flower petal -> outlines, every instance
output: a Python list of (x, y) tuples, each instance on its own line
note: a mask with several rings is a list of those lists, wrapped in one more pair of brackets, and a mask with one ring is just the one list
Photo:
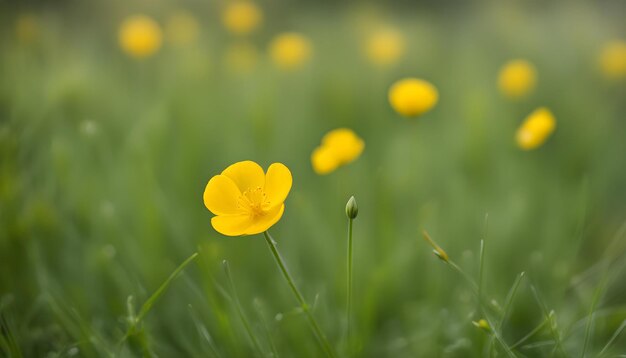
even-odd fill
[(205, 206), (215, 215), (221, 215), (238, 214), (237, 201), (241, 193), (235, 183), (229, 178), (223, 175), (217, 175), (210, 179), (204, 191), (203, 198)]
[(292, 186), (292, 175), (288, 168), (283, 163), (274, 163), (268, 168), (265, 180), (265, 185), (264, 190), (271, 204), (271, 208), (279, 206), (284, 202)]
[(222, 215), (216, 216), (211, 219), (211, 223), (214, 229), (220, 233), (227, 236), (240, 236), (245, 234), (247, 229), (253, 224), (252, 217), (246, 214), (241, 214), (237, 215)]
[(322, 138), (322, 146), (329, 149), (333, 154), (339, 163), (344, 164), (350, 163), (359, 157), (363, 150), (365, 145), (362, 139), (357, 136), (352, 130), (345, 128), (339, 128), (329, 132)]
[(317, 174), (324, 175), (329, 173), (333, 171), (338, 167), (340, 163), (335, 157), (333, 152), (328, 148), (324, 146), (320, 146), (315, 149), (312, 153), (311, 158), (312, 167)]
[(255, 217), (252, 224), (245, 231), (245, 235), (252, 235), (256, 234), (261, 233), (267, 230), (277, 222), (279, 221), (282, 216), (284, 212), (284, 204), (283, 204), (268, 212), (264, 216)]
[(265, 175), (263, 169), (256, 163), (252, 161), (242, 161), (233, 164), (226, 168), (221, 174), (230, 178), (237, 186), (242, 193), (248, 189), (257, 188), (263, 188), (265, 183)]

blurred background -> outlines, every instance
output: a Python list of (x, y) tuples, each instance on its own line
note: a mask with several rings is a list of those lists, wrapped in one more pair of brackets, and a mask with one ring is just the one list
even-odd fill
[[(626, 353), (626, 337), (620, 333), (626, 318), (625, 251), (626, 189), (626, 1), (345, 1), (102, 1), (0, 1), (0, 352), (7, 356), (41, 357), (158, 356), (252, 356), (317, 357), (322, 355), (260, 235), (228, 239), (214, 231), (201, 196), (208, 180), (234, 162), (253, 159), (265, 168), (278, 161), (290, 167), (294, 181), (283, 218), (270, 230), (328, 338), (341, 356), (345, 356), (346, 200), (354, 194), (360, 209), (354, 224), (355, 286), (354, 319), (355, 357), (460, 357), (506, 355), (490, 333), (474, 328), (476, 299), (463, 277), (432, 255), (420, 232), (425, 229), (467, 274), (478, 282), (480, 241), (485, 240), (483, 295), (495, 313), (509, 312), (505, 323), (496, 330), (517, 356), (615, 356)], [(315, 174), (310, 156), (328, 130), (350, 127), (366, 144), (360, 158), (326, 175)], [(405, 118), (389, 105), (388, 92), (393, 83), (408, 76), (427, 80), (438, 89), (439, 102), (419, 118)], [(554, 114), (557, 130), (537, 149), (525, 151), (516, 144), (515, 131), (530, 113), (544, 105)], [(195, 251), (200, 255), (153, 305), (138, 333), (123, 343), (130, 306), (137, 310), (175, 268)], [(514, 95), (498, 80), (507, 62), (521, 58), (532, 68), (530, 85)], [(229, 261), (239, 298), (263, 353), (256, 351), (237, 315), (221, 262)], [(508, 310), (502, 309), (517, 274), (526, 273)]]

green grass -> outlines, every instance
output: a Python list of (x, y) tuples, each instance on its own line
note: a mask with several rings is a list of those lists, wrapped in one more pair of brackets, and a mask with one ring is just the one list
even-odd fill
[[(217, 3), (180, 3), (197, 17), (202, 27), (197, 45), (180, 49), (166, 42), (157, 55), (142, 61), (130, 59), (116, 47), (117, 25), (127, 13), (145, 12), (164, 24), (173, 5), (158, 2), (129, 4), (120, 2), (33, 7), (42, 30), (36, 40), (26, 44), (15, 39), (14, 20), (27, 10), (0, 3), (0, 356), (19, 357), (112, 356), (207, 357), (319, 357), (325, 355), (307, 321), (310, 312), (338, 356), (379, 357), (613, 357), (626, 354), (625, 320), (626, 122), (625, 82), (606, 82), (596, 69), (597, 54), (606, 40), (623, 37), (623, 1), (592, 3), (573, 1), (538, 3), (489, 1), (478, 4), (400, 5), (387, 9), (357, 5), (341, 8), (326, 4), (261, 3), (266, 12), (264, 27), (248, 39), (261, 52), (256, 68), (246, 75), (229, 72), (223, 61), (224, 49), (236, 39), (220, 28)], [(208, 180), (230, 164), (248, 158), (266, 167), (280, 161), (291, 169), (294, 181), (283, 218), (270, 230), (308, 309), (302, 310), (280, 273), (262, 235), (229, 239), (213, 231), (201, 195)], [(353, 129), (367, 143), (361, 158), (327, 176), (316, 176), (310, 165), (310, 155), (326, 131), (343, 126)], [(407, 37), (407, 54), (398, 64), (385, 69), (374, 68), (361, 53), (363, 20), (373, 16), (397, 26)], [(400, 118), (387, 104), (387, 90), (393, 82), (409, 75), (429, 80), (439, 89), (440, 101), (434, 110), (417, 119)], [(274, 67), (264, 52), (273, 34), (293, 29), (311, 37), (315, 55), (304, 69), (287, 74)], [(507, 59), (525, 57), (536, 65), (540, 79), (535, 92), (523, 101), (511, 102), (496, 89), (497, 70)], [(526, 153), (518, 149), (513, 141), (515, 130), (526, 115), (543, 104), (556, 114), (557, 131), (541, 148)], [(353, 288), (351, 334), (347, 337), (346, 202), (352, 194), (358, 200), (359, 214), (353, 223)], [(451, 264), (438, 259), (420, 236), (424, 229), (447, 254)], [(478, 330), (471, 321), (488, 320), (491, 331)], [(224, 274), (222, 261), (229, 262), (229, 275)]]

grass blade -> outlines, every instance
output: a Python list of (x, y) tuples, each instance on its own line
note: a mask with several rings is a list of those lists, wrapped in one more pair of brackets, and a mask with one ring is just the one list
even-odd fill
[(200, 336), (208, 345), (214, 357), (220, 358), (222, 357), (217, 348), (212, 338), (207, 329), (202, 322), (198, 319), (196, 311), (193, 308), (191, 304), (189, 304), (188, 309), (193, 321)]
[(521, 272), (516, 278), (512, 286), (507, 295), (501, 319), (497, 327), (501, 332), (511, 306), (520, 284), (525, 275), (525, 272)]
[(608, 280), (608, 269), (609, 267), (607, 263), (604, 274), (600, 283), (596, 289), (593, 296), (591, 305), (589, 311), (586, 325), (585, 330), (583, 347), (581, 353), (581, 358), (584, 358), (590, 342), (592, 326), (593, 326), (593, 319), (595, 310), (599, 302)]
[(185, 267), (193, 261), (198, 255), (198, 253), (194, 253), (188, 258), (172, 272), (168, 278), (163, 283), (148, 299), (143, 305), (140, 310), (136, 318), (134, 323), (135, 325), (142, 321), (145, 316), (150, 310), (154, 304), (163, 294), (174, 279), (183, 271)]
[(549, 323), (550, 331), (553, 337), (555, 346), (554, 345), (554, 349), (560, 352), (563, 356), (567, 356), (564, 352), (561, 339), (558, 331), (556, 328), (555, 315), (554, 311), (548, 311), (547, 306), (541, 297), (538, 291), (534, 285), (530, 283), (530, 287), (534, 297), (540, 307), (543, 314), (545, 318)]
[(514, 349), (520, 346), (526, 341), (537, 333), (549, 322), (548, 319), (544, 319), (541, 323), (527, 334), (512, 345), (511, 344), (511, 349)]
[(599, 357), (603, 356), (612, 344), (626, 327), (626, 321), (625, 319), (615, 332), (610, 339), (603, 348), (598, 355), (598, 357)]
[(232, 300), (242, 323), (254, 348), (255, 348), (260, 356), (265, 356), (263, 351), (258, 340), (255, 335), (249, 322), (243, 310), (243, 308), (239, 300), (229, 266), (228, 261), (224, 259), (223, 264), (224, 271), (227, 277), (231, 290)]

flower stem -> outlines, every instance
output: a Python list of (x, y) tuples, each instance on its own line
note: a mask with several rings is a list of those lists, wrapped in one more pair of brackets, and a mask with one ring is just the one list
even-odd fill
[(276, 246), (276, 243), (270, 235), (268, 231), (264, 231), (264, 235), (265, 239), (283, 276), (287, 282), (298, 302), (302, 310), (305, 314), (310, 325), (321, 347), (328, 357), (335, 357), (332, 347), (326, 337), (322, 332), (310, 309), (303, 296), (295, 285), (294, 281), (290, 274), (286, 265)]
[(347, 314), (347, 340), (349, 356), (353, 355), (352, 354), (351, 326), (352, 316), (352, 292), (353, 288), (352, 279), (353, 257), (353, 219), (349, 217), (348, 242), (348, 247), (347, 270)]

